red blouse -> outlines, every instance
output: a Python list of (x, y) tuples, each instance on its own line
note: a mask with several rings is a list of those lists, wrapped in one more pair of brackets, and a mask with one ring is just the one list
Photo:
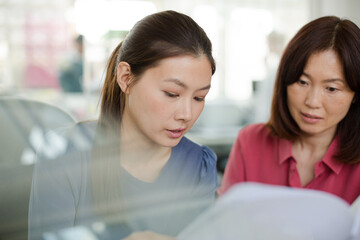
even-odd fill
[[(292, 142), (278, 137), (272, 137), (268, 128), (263, 124), (252, 124), (242, 129), (239, 133), (237, 139), (232, 148), (223, 178), (221, 187), (217, 190), (220, 196), (229, 189), (233, 184), (241, 182), (254, 182), (302, 188), (300, 178), (296, 166), (296, 160), (292, 154)], [(315, 178), (303, 188), (320, 190), (334, 194), (342, 198), (351, 204), (360, 194), (360, 163), (353, 165), (338, 162), (333, 157), (338, 145), (338, 139), (335, 138), (322, 160), (316, 163), (315, 168)]]

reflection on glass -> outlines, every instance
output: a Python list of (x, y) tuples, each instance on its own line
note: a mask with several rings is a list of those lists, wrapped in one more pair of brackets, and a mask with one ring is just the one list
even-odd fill
[(216, 154), (208, 147), (196, 144), (184, 136), (192, 127), (204, 108), (205, 98), (211, 87), (211, 78), (216, 69), (212, 53), (212, 44), (203, 29), (189, 16), (173, 11), (164, 11), (147, 16), (138, 22), (112, 52), (107, 65), (105, 80), (102, 91), (100, 117), (95, 121), (80, 122), (71, 127), (52, 131), (46, 134), (45, 139), (36, 130), (31, 137), (42, 146), (38, 147), (29, 207), (29, 239), (70, 237), (110, 239), (121, 239), (132, 234), (139, 234), (145, 238), (149, 235), (165, 235), (171, 240), (214, 201), (217, 184)]

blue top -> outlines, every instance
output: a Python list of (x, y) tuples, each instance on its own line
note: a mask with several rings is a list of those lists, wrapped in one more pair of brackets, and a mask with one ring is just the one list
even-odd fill
[(124, 169), (120, 167), (121, 177), (119, 184), (122, 195), (119, 203), (125, 210), (120, 212), (116, 211), (105, 219), (95, 217), (92, 211), (91, 162), (91, 150), (96, 124), (92, 123), (79, 124), (75, 129), (71, 129), (71, 138), (67, 134), (49, 133), (46, 139), (52, 139), (56, 146), (62, 146), (61, 142), (68, 146), (65, 152), (59, 154), (59, 147), (54, 150), (49, 154), (51, 147), (47, 146), (48, 156), (39, 158), (34, 169), (33, 182), (30, 199), (29, 216), (29, 239), (38, 239), (46, 233), (58, 235), (64, 233), (63, 229), (73, 232), (74, 237), (80, 232), (89, 231), (101, 239), (120, 239), (135, 231), (151, 230), (158, 233), (175, 236), (193, 220), (214, 201), (217, 184), (216, 155), (210, 148), (194, 143), (185, 137), (172, 150), (171, 156), (158, 177), (154, 182), (144, 182), (132, 176)]

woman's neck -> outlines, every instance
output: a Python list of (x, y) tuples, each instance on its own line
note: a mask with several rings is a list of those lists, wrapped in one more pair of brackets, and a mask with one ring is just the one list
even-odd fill
[(334, 134), (332, 134), (326, 133), (328, 134), (308, 135), (301, 135), (299, 139), (294, 141), (294, 145), (300, 148), (301, 149), (311, 153), (319, 153), (323, 152), (325, 154), (332, 141), (334, 137)]
[(157, 144), (149, 140), (144, 138), (143, 136), (139, 136), (129, 135), (124, 132), (121, 132), (120, 142), (121, 156), (124, 162), (129, 161), (139, 163), (151, 162), (155, 161), (156, 162), (160, 160), (162, 156), (168, 156), (171, 152), (171, 147), (164, 147)]
[(301, 136), (298, 140), (294, 141), (292, 148), (292, 154), (296, 160), (297, 164), (296, 164), (302, 186), (306, 185), (314, 179), (315, 175), (315, 164), (322, 160), (328, 149), (333, 139), (333, 137), (329, 135), (318, 135), (316, 136)]
[(159, 176), (162, 169), (165, 165), (169, 159), (171, 154), (172, 148), (162, 146), (152, 141), (143, 134), (142, 132), (127, 125), (121, 128), (120, 141), (120, 156), (121, 166), (126, 170), (133, 176), (138, 179), (147, 182), (152, 182)]

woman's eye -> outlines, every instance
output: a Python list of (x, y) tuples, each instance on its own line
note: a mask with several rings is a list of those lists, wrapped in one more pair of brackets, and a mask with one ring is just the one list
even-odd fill
[(300, 80), (302, 79), (298, 80), (298, 83), (301, 85), (307, 85), (307, 82), (304, 80)]
[(194, 97), (195, 100), (200, 102), (205, 100), (205, 97)]
[(326, 89), (330, 92), (336, 92), (338, 89), (334, 87), (327, 87)]
[(167, 96), (173, 98), (175, 98), (179, 96), (179, 95), (164, 91), (164, 92), (166, 95)]

